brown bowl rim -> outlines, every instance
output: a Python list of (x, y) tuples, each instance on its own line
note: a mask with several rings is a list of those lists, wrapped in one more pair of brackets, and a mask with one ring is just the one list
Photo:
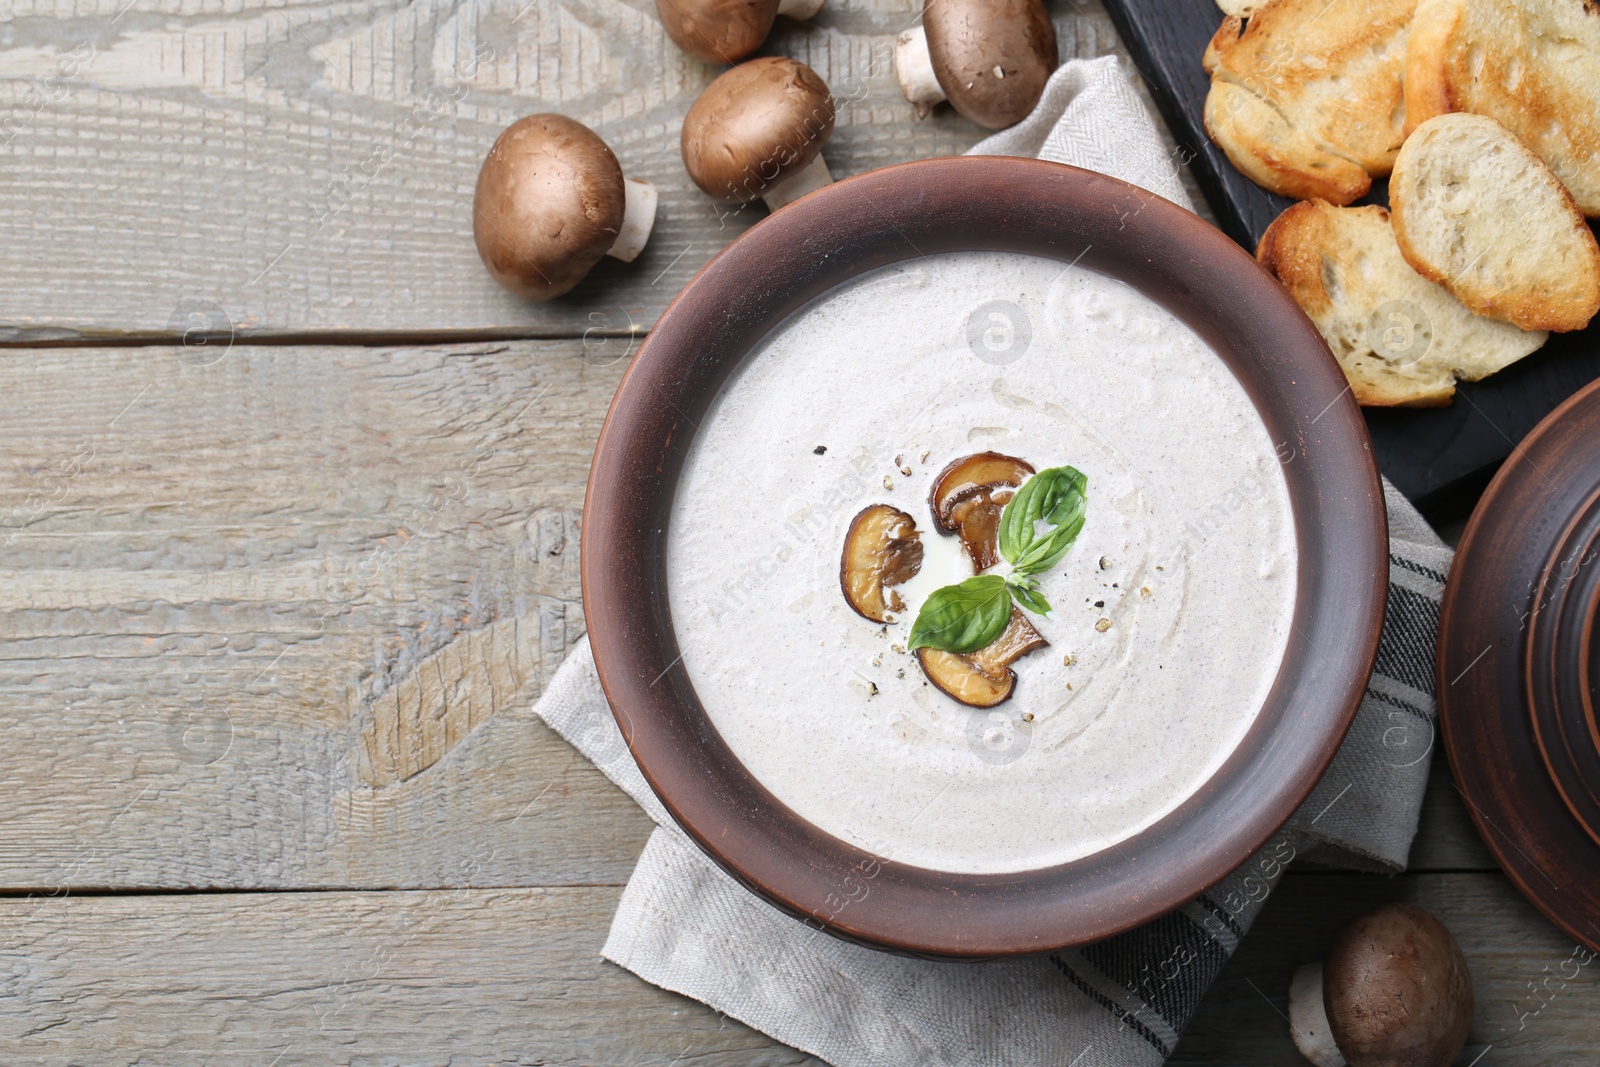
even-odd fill
[[(1107, 937), (1170, 911), (1222, 880), (1279, 830), (1326, 770), (1354, 717), (1375, 658), (1388, 586), (1387, 530), (1381, 485), (1362, 416), (1321, 336), (1284, 289), (1230, 238), (1180, 206), (1109, 176), (1049, 162), (1011, 157), (956, 157), (900, 164), (838, 182), (775, 213), (739, 237), (701, 270), (662, 314), (619, 386), (597, 443), (583, 515), (581, 567), (585, 615), (600, 681), (639, 768), (677, 824), (724, 870), (770, 903), (809, 924), (871, 947), (933, 958), (974, 959), (1046, 953)], [(882, 859), (827, 834), (789, 810), (746, 771), (709, 721), (681, 667), (665, 590), (666, 537), (672, 497), (697, 421), (730, 371), (774, 326), (824, 291), (870, 269), (920, 255), (969, 250), (1014, 251), (1085, 265), (1133, 283), (1195, 329), (1233, 368), (1279, 446), (1294, 513), (1300, 561), (1294, 622), (1279, 675), (1255, 724), (1222, 769), (1174, 812), (1122, 844), (1071, 863), (1032, 871), (976, 875), (932, 871)]]

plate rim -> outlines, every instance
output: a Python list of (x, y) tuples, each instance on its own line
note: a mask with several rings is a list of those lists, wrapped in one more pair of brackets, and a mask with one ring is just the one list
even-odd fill
[[(1600, 449), (1593, 449), (1588, 485), (1562, 479), (1559, 434), (1581, 443), (1587, 437), (1577, 427), (1600, 428), (1600, 382), (1598, 378), (1564, 401), (1521, 440), (1491, 480), (1462, 533), (1441, 602), (1435, 671), (1441, 736), (1454, 780), (1477, 832), (1511, 882), (1553, 924), (1592, 950), (1600, 953), (1600, 891), (1586, 897), (1580, 890), (1600, 878), (1600, 850), (1564, 798), (1540, 747), (1528, 698), (1532, 631), (1520, 633), (1521, 620), (1534, 616), (1527, 597), (1541, 594), (1544, 578), (1577, 506), (1600, 489)], [(1518, 498), (1518, 492), (1553, 476), (1554, 499), (1567, 502), (1540, 524), (1541, 510)], [(1523, 573), (1494, 553), (1511, 547), (1510, 563), (1533, 558), (1530, 583), (1521, 591)], [(1513, 610), (1530, 607), (1513, 629), (1504, 618), (1490, 619), (1488, 605)], [(1483, 645), (1483, 658), (1475, 663), (1468, 652)], [(1590, 866), (1581, 870), (1581, 859), (1586, 853)], [(1456, 688), (1471, 678), (1471, 688)]]

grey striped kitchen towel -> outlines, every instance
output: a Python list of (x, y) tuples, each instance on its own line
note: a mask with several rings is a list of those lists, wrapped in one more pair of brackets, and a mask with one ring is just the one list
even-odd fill
[[(1110, 940), (1045, 958), (973, 964), (919, 961), (869, 950), (819, 933), (763, 903), (722, 872), (672, 823), (633, 762), (603, 696), (586, 639), (574, 648), (535, 708), (540, 715), (643, 807), (657, 823), (623, 896), (604, 949), (604, 956), (655, 984), (687, 995), (839, 1067), (903, 1067), (908, 1064), (998, 1067), (1147, 1067), (1170, 1057), (1186, 1024), (1289, 863), (1302, 857), (1376, 872), (1403, 870), (1416, 824), (1434, 746), (1435, 708), (1432, 668), (1438, 606), (1451, 554), (1405, 499), (1385, 485), (1389, 513), (1391, 581), (1377, 666), (1353, 726), (1327, 774), (1282, 832), (1228, 878), (1176, 911)], [(977, 146), (988, 154), (1037, 155), (1114, 174), (1188, 206), (1175, 161), (1163, 151), (1151, 119), (1114, 58), (1068, 63), (1053, 77), (1034, 116)]]

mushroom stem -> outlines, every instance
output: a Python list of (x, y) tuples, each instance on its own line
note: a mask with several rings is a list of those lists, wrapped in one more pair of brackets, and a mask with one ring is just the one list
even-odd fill
[(1319, 963), (1301, 966), (1293, 972), (1289, 995), (1289, 1020), (1293, 1042), (1304, 1057), (1317, 1067), (1346, 1067), (1347, 1063), (1334, 1040), (1324, 1002), (1323, 989), (1323, 966)]
[(809, 164), (765, 193), (763, 199), (771, 211), (775, 211), (810, 193), (833, 183), (831, 174), (820, 152)]
[(777, 10), (778, 15), (787, 17), (797, 21), (807, 21), (816, 15), (824, 5), (825, 0), (780, 0)]
[(606, 254), (625, 262), (633, 262), (648, 242), (656, 215), (658, 200), (658, 191), (651, 182), (624, 178), (625, 203), (623, 219), (616, 238)]
[(926, 116), (935, 105), (947, 99), (933, 68), (924, 27), (920, 24), (899, 33), (896, 43), (895, 58), (897, 74), (904, 96), (913, 104), (918, 117)]

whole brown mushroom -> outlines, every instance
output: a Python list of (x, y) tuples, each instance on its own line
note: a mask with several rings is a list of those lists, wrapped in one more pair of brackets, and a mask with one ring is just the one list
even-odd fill
[(729, 203), (745, 203), (761, 197), (774, 210), (833, 182), (820, 151), (831, 133), (836, 113), (827, 85), (810, 67), (783, 57), (763, 57), (735, 66), (715, 79), (694, 102), (684, 120), (681, 136), (682, 159), (690, 176), (703, 191)]
[(537, 114), (520, 119), (505, 130), (491, 148), (479, 173), (474, 200), (474, 238), (479, 254), (492, 277), (509, 291), (536, 300), (547, 300), (569, 292), (606, 254), (630, 263), (646, 245), (655, 217), (658, 195), (652, 183), (625, 178), (615, 156), (603, 140), (581, 123), (557, 114)]
[(657, 0), (658, 16), (669, 38), (685, 53), (704, 62), (727, 64), (736, 63), (752, 53), (763, 44), (779, 15), (799, 21), (809, 20), (822, 8), (824, 0)]
[(896, 40), (896, 69), (904, 95), (922, 116), (946, 98), (960, 114), (984, 128), (999, 129), (1013, 125), (1031, 113), (1058, 61), (1056, 34), (1042, 0), (924, 0), (922, 24), (902, 32)]
[(1336, 933), (1327, 961), (1298, 968), (1291, 982), (1289, 1016), (1294, 1043), (1309, 1061), (1323, 1067), (1449, 1067), (1465, 1045), (1474, 1008), (1471, 981), (1464, 955), (1446, 927), (1426, 911), (1403, 904), (1388, 904), (1353, 920)]

